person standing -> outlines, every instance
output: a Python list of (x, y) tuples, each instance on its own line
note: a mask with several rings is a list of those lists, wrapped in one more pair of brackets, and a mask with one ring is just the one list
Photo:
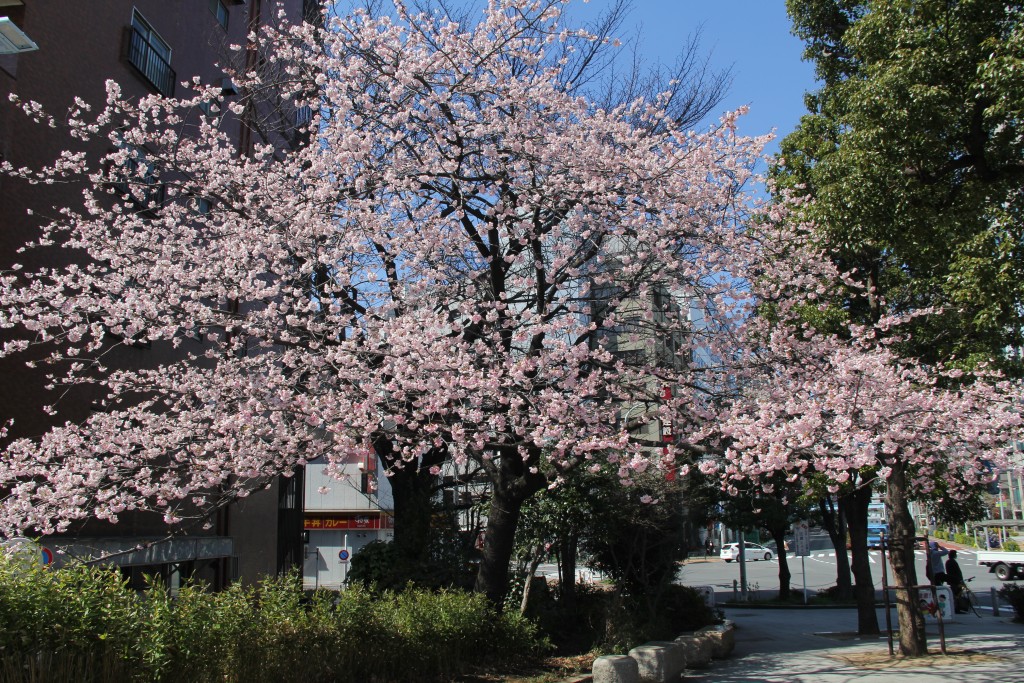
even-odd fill
[(946, 570), (943, 558), (950, 553), (948, 550), (939, 546), (938, 542), (932, 541), (928, 549), (927, 557), (930, 581), (932, 585), (937, 586), (944, 584), (946, 581)]

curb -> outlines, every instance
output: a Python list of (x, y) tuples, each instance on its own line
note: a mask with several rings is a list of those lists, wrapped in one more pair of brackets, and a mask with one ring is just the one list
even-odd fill
[[(845, 605), (841, 604), (820, 605), (786, 604), (767, 604), (727, 601), (720, 604), (723, 607), (749, 609), (766, 609), (773, 610), (777, 609), (786, 610), (812, 610), (835, 609), (856, 609), (858, 605), (854, 604)], [(884, 608), (884, 604), (878, 602), (875, 608)]]

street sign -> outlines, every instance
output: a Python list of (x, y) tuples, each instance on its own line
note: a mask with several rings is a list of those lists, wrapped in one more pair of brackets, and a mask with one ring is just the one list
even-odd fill
[(14, 537), (0, 542), (0, 554), (6, 554), (18, 566), (25, 569), (41, 566), (48, 566), (54, 563), (54, 554), (52, 550), (30, 539), (23, 537)]
[(794, 541), (794, 549), (795, 556), (802, 557), (810, 556), (809, 545), (809, 525), (806, 519), (793, 523)]
[(347, 562), (350, 557), (350, 553), (348, 549), (341, 549), (338, 554), (340, 562)]
[(934, 598), (930, 587), (918, 587), (919, 601), (924, 617), (928, 617), (938, 620), (938, 612), (941, 612), (943, 621), (951, 621), (955, 620), (954, 602), (951, 588), (948, 586), (937, 586)]
[(795, 556), (801, 557), (801, 570), (803, 581), (803, 590), (804, 604), (808, 603), (807, 587), (806, 582), (806, 570), (804, 558), (810, 555), (809, 546), (809, 523), (805, 520), (794, 521), (793, 528), (794, 548)]

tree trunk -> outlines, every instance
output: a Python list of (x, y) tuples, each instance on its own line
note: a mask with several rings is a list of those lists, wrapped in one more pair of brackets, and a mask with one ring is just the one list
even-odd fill
[(775, 528), (769, 530), (776, 544), (779, 567), (779, 597), (780, 601), (786, 601), (790, 598), (791, 588), (791, 574), (788, 564), (788, 560), (785, 545), (785, 537), (788, 526), (787, 527)]
[(853, 596), (849, 559), (846, 554), (846, 527), (841, 508), (837, 508), (834, 502), (828, 498), (821, 498), (818, 502), (823, 525), (836, 551), (837, 584), (837, 599), (842, 600), (850, 600)]
[(539, 544), (534, 549), (529, 561), (524, 585), (522, 601), (520, 607), (520, 615), (525, 615), (528, 605), (529, 600), (536, 571), (543, 559), (544, 555), (544, 548), (543, 544)]
[(927, 650), (924, 615), (918, 602), (915, 587), (917, 580), (914, 558), (914, 546), (915, 528), (908, 504), (905, 464), (897, 462), (892, 465), (892, 471), (888, 480), (886, 500), (887, 513), (890, 521), (889, 554), (896, 594), (901, 654), (911, 657), (927, 655)]
[(525, 496), (511, 494), (496, 485), (493, 490), (486, 528), (481, 560), (476, 579), (474, 590), (485, 595), (496, 609), (503, 610), (508, 587), (509, 562), (513, 553), (515, 534)]
[(868, 512), (872, 491), (869, 481), (860, 481), (858, 487), (842, 498), (841, 505), (850, 539), (850, 550), (852, 558), (852, 569), (855, 580), (854, 596), (857, 604), (858, 620), (858, 635), (878, 635), (880, 631), (875, 604), (875, 591), (871, 572), (867, 536)]
[(575, 610), (576, 602), (576, 584), (577, 552), (578, 539), (575, 534), (569, 534), (560, 545), (560, 567), (559, 595), (563, 608), (571, 612)]
[(391, 439), (380, 437), (375, 443), (375, 449), (385, 469), (391, 473), (388, 479), (392, 490), (394, 510), (394, 546), (398, 559), (412, 563), (424, 563), (428, 561), (431, 538), (431, 520), (433, 512), (432, 499), (439, 477), (430, 474), (429, 467), (445, 460), (445, 453), (436, 449), (425, 454), (420, 461), (400, 462), (393, 450)]
[(536, 466), (540, 458), (539, 449), (524, 459), (517, 449), (509, 448), (485, 468), (491, 487), (491, 497), (481, 557), (474, 588), (475, 592), (484, 594), (498, 611), (503, 611), (508, 589), (509, 565), (514, 549), (515, 535), (519, 521), (522, 507), (526, 500), (544, 488), (547, 482), (545, 476)]
[(430, 486), (425, 491), (420, 485), (420, 479), (412, 466), (395, 471), (389, 479), (391, 485), (394, 507), (394, 545), (396, 553), (400, 558), (413, 562), (427, 561), (431, 535), (430, 524), (432, 510)]

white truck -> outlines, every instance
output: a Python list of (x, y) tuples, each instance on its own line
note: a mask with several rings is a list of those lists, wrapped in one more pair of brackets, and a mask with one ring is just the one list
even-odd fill
[(1003, 581), (1013, 579), (1019, 575), (1024, 577), (1024, 551), (1018, 552), (1012, 552), (1000, 550), (978, 550), (976, 560), (979, 566), (989, 566), (989, 572), (994, 573), (997, 578)]

